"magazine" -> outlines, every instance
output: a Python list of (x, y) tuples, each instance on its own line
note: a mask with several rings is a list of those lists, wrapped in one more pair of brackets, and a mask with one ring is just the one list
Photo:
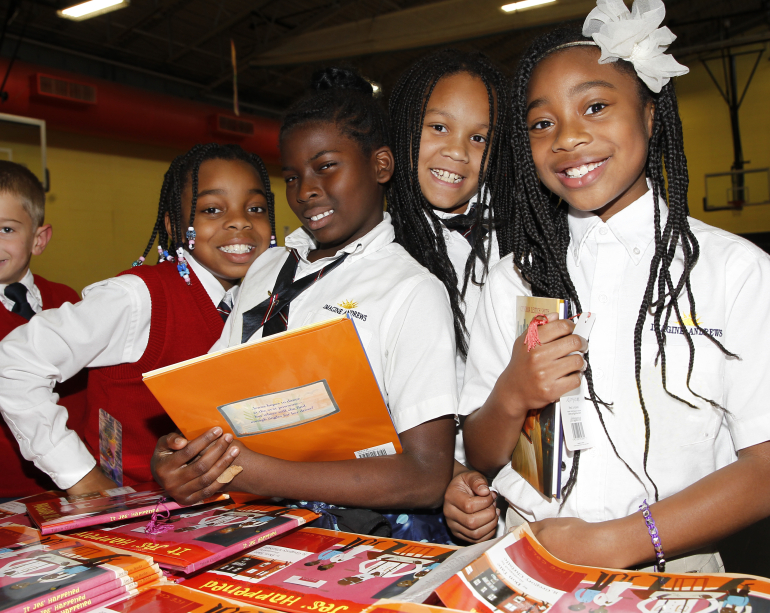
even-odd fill
[(150, 554), (160, 566), (187, 574), (206, 567), (218, 561), (268, 540), (315, 519), (319, 516), (308, 509), (297, 509), (261, 504), (243, 504), (231, 503), (179, 509), (172, 512), (163, 525), (166, 531), (158, 534), (146, 534), (147, 519), (91, 530), (72, 533), (72, 537), (113, 546), (125, 550)]
[[(95, 525), (125, 520), (152, 514), (164, 496), (163, 488), (153, 482), (88, 494), (68, 497), (61, 496), (56, 492), (49, 492), (47, 497), (38, 496), (26, 505), (29, 515), (41, 530), (43, 534), (48, 534)], [(194, 506), (230, 499), (227, 494), (219, 494)], [(168, 511), (181, 508), (176, 502), (164, 500), (163, 504)]]
[(97, 609), (92, 609), (91, 613), (268, 613), (273, 613), (271, 609), (256, 605), (247, 607), (240, 603), (218, 595), (211, 595), (192, 590), (180, 585), (162, 583), (154, 586), (139, 588), (138, 593), (111, 603), (106, 603)]
[(315, 528), (303, 528), (187, 580), (183, 585), (208, 593), (219, 594), (248, 603), (260, 603), (277, 610), (294, 613), (312, 610), (357, 613), (383, 598), (395, 598), (428, 574), (455, 551), (455, 547), (352, 534)]
[(501, 539), (481, 556), (437, 588), (436, 592), (444, 605), (464, 611), (514, 613), (759, 613), (770, 611), (770, 581), (758, 577), (729, 574), (679, 574), (607, 569), (572, 565), (560, 561), (547, 552), (533, 536), (528, 525), (524, 524)]
[(113, 591), (131, 583), (134, 577), (142, 578), (154, 574), (156, 578), (160, 577), (160, 571), (149, 556), (129, 553), (83, 541), (69, 536), (55, 535), (45, 536), (35, 529), (19, 525), (5, 524), (0, 527), (0, 611), (11, 613), (34, 611), (93, 590), (97, 591), (103, 586), (113, 587)]
[(331, 461), (402, 453), (401, 445), (353, 321), (346, 318), (333, 319), (270, 336), (253, 343), (242, 344), (159, 369), (145, 374), (144, 382), (189, 441), (216, 426), (230, 433), (248, 448), (265, 455), (293, 461)]
[[(563, 440), (560, 406), (557, 402), (542, 409), (530, 411), (523, 425), (519, 441), (512, 454), (511, 465), (529, 484), (546, 497), (559, 497), (561, 489), (561, 471)], [(558, 313), (560, 318), (566, 318), (569, 314), (569, 302), (560, 299), (536, 297), (517, 296), (516, 308), (517, 337), (526, 333), (528, 325), (536, 316), (551, 313)]]

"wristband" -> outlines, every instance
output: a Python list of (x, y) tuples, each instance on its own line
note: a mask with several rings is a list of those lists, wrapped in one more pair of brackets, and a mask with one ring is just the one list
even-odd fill
[(645, 498), (639, 508), (642, 514), (650, 536), (653, 547), (655, 551), (656, 559), (655, 568), (656, 572), (665, 572), (665, 568), (666, 562), (663, 551), (660, 537), (654, 520), (648, 504)]

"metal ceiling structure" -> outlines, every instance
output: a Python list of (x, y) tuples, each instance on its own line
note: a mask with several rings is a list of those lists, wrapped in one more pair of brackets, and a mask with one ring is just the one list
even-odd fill
[[(5, 33), (0, 55), (10, 58), (17, 49), (19, 59), (185, 97), (227, 104), (232, 97), (230, 41), (234, 42), (238, 56), (238, 83), (240, 99), (248, 110), (271, 115), (278, 114), (304, 90), (311, 71), (319, 66), (342, 62), (357, 67), (365, 76), (381, 84), (386, 94), (406, 67), (424, 52), (450, 44), (461, 48), (481, 50), (510, 70), (527, 44), (536, 35), (554, 26), (548, 6), (526, 12), (536, 18), (512, 20), (509, 28), (501, 11), (495, 28), (468, 26), (469, 21), (489, 0), (237, 0), (132, 0), (129, 7), (77, 23), (59, 18), (55, 11), (73, 4), (75, 0), (0, 0), (0, 27)], [(679, 37), (673, 48), (674, 54), (692, 56), (742, 42), (764, 42), (770, 38), (770, 0), (667, 0), (667, 23)], [(405, 36), (393, 50), (370, 52), (385, 45), (367, 45), (363, 34), (358, 55), (355, 46), (341, 53), (345, 58), (296, 63), (297, 54), (283, 56), (278, 51), (305, 45), (305, 57), (313, 57), (313, 46), (330, 42), (342, 32), (372, 32), (386, 20), (393, 31), (414, 23), (417, 15), (427, 24), (435, 23), (439, 36)], [(580, 5), (576, 15), (585, 15), (585, 0), (557, 0), (563, 4)], [(294, 63), (288, 63), (281, 57), (294, 58)]]

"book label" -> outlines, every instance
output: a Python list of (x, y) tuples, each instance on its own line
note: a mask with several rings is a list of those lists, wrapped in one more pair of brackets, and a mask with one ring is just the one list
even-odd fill
[(122, 455), (122, 427), (121, 423), (108, 413), (100, 408), (99, 411), (99, 448), (100, 464), (104, 474), (119, 486), (123, 486)]
[[(560, 403), (565, 445), (569, 451), (583, 450), (593, 447), (592, 441), (586, 419), (583, 414), (583, 408), (585, 404), (581, 386), (561, 397)], [(589, 312), (580, 314), (577, 319), (573, 334), (588, 340), (596, 318), (595, 314)]]
[(249, 398), (217, 407), (217, 409), (231, 427), (236, 437), (245, 437), (275, 431), (300, 425), (339, 413), (339, 408), (332, 395), (326, 379), (294, 388)]
[(395, 448), (392, 442), (388, 442), (388, 443), (365, 449), (354, 452), (357, 459), (363, 458), (393, 455), (397, 453)]

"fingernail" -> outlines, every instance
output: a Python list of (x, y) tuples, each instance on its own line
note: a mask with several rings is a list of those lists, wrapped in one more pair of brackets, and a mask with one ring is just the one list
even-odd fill
[(586, 371), (588, 365), (587, 360), (586, 361), (584, 357), (583, 360), (583, 364), (581, 368), (581, 372), (585, 372), (585, 369)]
[(501, 515), (501, 511), (498, 507), (498, 509), (496, 509), (496, 513), (498, 517)]
[(230, 455), (233, 457), (237, 456), (239, 452), (239, 450), (237, 447), (233, 447), (230, 451)]
[(187, 440), (183, 438), (179, 437), (177, 437), (174, 442), (175, 445), (179, 445), (186, 444), (187, 442)]
[(212, 431), (212, 434), (216, 436), (220, 436), (222, 433), (222, 431), (221, 427), (216, 426)]
[(230, 443), (233, 439), (233, 435), (229, 433), (226, 433), (224, 437), (224, 440), (228, 443)]
[(482, 486), (480, 487), (479, 488), (479, 493), (481, 496), (485, 496), (489, 495), (490, 490), (489, 489), (487, 486)]

